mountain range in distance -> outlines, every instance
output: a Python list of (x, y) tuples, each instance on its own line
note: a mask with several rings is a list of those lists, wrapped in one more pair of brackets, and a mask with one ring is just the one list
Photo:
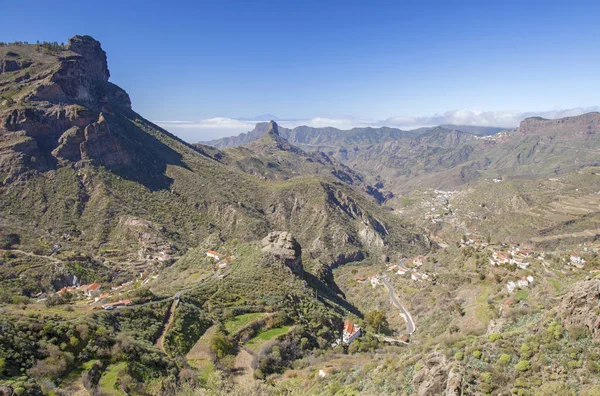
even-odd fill
[[(332, 127), (320, 128), (302, 126), (291, 129), (279, 127), (279, 134), (291, 143), (308, 151), (322, 151), (334, 157), (349, 167), (366, 175), (372, 183), (384, 183), (393, 193), (410, 192), (417, 184), (437, 188), (452, 188), (476, 180), (484, 178), (545, 176), (573, 170), (583, 166), (593, 166), (598, 164), (596, 153), (599, 147), (596, 137), (600, 117), (599, 113), (588, 113), (580, 116), (551, 120), (534, 117), (523, 120), (518, 128), (507, 130), (501, 128), (446, 125), (409, 131), (386, 127), (376, 128), (356, 128), (349, 130), (340, 130)], [(203, 143), (221, 149), (249, 144), (263, 135), (269, 127), (269, 123), (258, 123), (251, 132)]]

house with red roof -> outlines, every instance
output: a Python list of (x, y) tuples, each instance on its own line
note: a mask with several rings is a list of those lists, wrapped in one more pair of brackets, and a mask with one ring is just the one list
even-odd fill
[(344, 326), (342, 339), (344, 343), (349, 344), (356, 338), (360, 336), (361, 335), (361, 331), (360, 327), (348, 320), (346, 320)]
[(208, 250), (206, 253), (207, 256), (215, 259), (216, 260), (220, 260), (220, 257), (217, 252), (212, 250)]

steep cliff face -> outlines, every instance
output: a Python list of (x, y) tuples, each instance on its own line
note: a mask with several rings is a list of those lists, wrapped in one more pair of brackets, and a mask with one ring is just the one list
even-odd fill
[[(58, 49), (53, 52), (43, 51), (36, 45), (22, 45), (0, 54), (3, 66), (2, 92), (6, 95), (11, 94), (10, 101), (5, 100), (0, 108), (0, 175), (5, 183), (9, 183), (29, 171), (43, 171), (55, 168), (58, 164), (70, 161), (81, 167), (88, 162), (112, 168), (127, 166), (133, 163), (136, 156), (132, 150), (127, 150), (118, 137), (112, 133), (106, 118), (131, 109), (131, 102), (126, 92), (108, 81), (109, 73), (106, 55), (99, 42), (88, 36), (74, 36), (65, 49)], [(19, 64), (11, 63), (11, 55), (20, 59)], [(24, 66), (31, 70), (22, 75)]]

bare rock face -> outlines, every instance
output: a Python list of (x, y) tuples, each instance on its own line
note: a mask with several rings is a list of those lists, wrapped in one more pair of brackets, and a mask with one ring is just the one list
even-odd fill
[(296, 240), (290, 232), (280, 231), (270, 232), (261, 242), (262, 246), (262, 252), (268, 253), (283, 261), (288, 268), (295, 274), (303, 274), (301, 245)]
[(451, 369), (447, 380), (445, 394), (447, 396), (460, 396), (462, 393), (462, 376), (459, 372)]
[(592, 335), (596, 339), (600, 339), (600, 316), (597, 315), (600, 308), (600, 280), (595, 279), (587, 281), (581, 281), (574, 284), (572, 289), (568, 294), (563, 297), (559, 308), (565, 324), (569, 326), (584, 326)]
[[(67, 47), (52, 53), (44, 53), (26, 46), (17, 48), (22, 54), (7, 52), (0, 61), (0, 73), (14, 73), (15, 80), (6, 80), (9, 88), (22, 90), (13, 102), (0, 105), (0, 174), (8, 175), (3, 183), (18, 180), (21, 174), (31, 171), (47, 171), (59, 165), (73, 163), (77, 166), (84, 166), (87, 162), (113, 169), (126, 169), (137, 159), (134, 152), (125, 143), (114, 126), (117, 113), (123, 114), (131, 111), (131, 100), (126, 92), (108, 81), (110, 75), (107, 63), (107, 57), (99, 42), (88, 36), (74, 36)], [(32, 66), (31, 75), (17, 77), (20, 69)], [(35, 53), (35, 62), (23, 59)], [(19, 84), (17, 80), (27, 78), (24, 84)]]
[(82, 67), (86, 72), (90, 78), (101, 80), (108, 81), (110, 74), (107, 64), (107, 57), (105, 51), (101, 49), (101, 44), (90, 36), (83, 36), (77, 35), (69, 39), (68, 49), (82, 56)]
[(460, 395), (462, 392), (462, 377), (459, 373), (452, 370), (453, 366), (448, 363), (446, 357), (440, 353), (436, 352), (429, 355), (425, 360), (423, 368), (414, 374), (412, 381), (415, 388), (419, 396), (425, 396), (442, 394), (451, 395)]

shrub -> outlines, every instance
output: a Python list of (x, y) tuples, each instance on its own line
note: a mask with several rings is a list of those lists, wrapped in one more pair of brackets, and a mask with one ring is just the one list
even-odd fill
[(227, 355), (231, 353), (233, 349), (233, 343), (222, 333), (217, 333), (212, 337), (210, 347), (212, 352), (216, 355), (216, 357), (220, 359)]
[(473, 357), (477, 358), (475, 359), (480, 359), (482, 356), (482, 352), (478, 350), (476, 350), (472, 352)]
[(552, 321), (548, 326), (546, 329), (546, 340), (549, 341), (553, 340), (558, 340), (562, 338), (563, 332), (563, 327), (558, 323), (554, 321)]
[(529, 361), (527, 360), (520, 360), (515, 367), (516, 370), (522, 372), (528, 371), (529, 370), (531, 366)]
[(482, 372), (480, 376), (480, 380), (483, 382), (488, 383), (492, 382), (492, 373), (490, 372)]
[(490, 342), (494, 342), (498, 340), (503, 338), (502, 334), (496, 333), (492, 333), (494, 334), (490, 334), (488, 338)]
[(568, 329), (568, 334), (570, 339), (574, 341), (582, 339), (587, 337), (588, 336), (588, 332), (585, 326), (573, 326), (569, 328)]
[(521, 346), (520, 351), (520, 355), (522, 359), (529, 359), (533, 354), (532, 350), (531, 349), (527, 343), (525, 343)]
[(506, 366), (510, 363), (511, 359), (511, 356), (507, 354), (501, 354), (497, 361), (498, 365), (505, 366)]
[(463, 360), (464, 356), (462, 352), (456, 352), (454, 356), (454, 359), (457, 360)]
[(572, 360), (567, 363), (569, 369), (573, 369), (580, 368), (584, 365), (583, 364), (582, 360)]

